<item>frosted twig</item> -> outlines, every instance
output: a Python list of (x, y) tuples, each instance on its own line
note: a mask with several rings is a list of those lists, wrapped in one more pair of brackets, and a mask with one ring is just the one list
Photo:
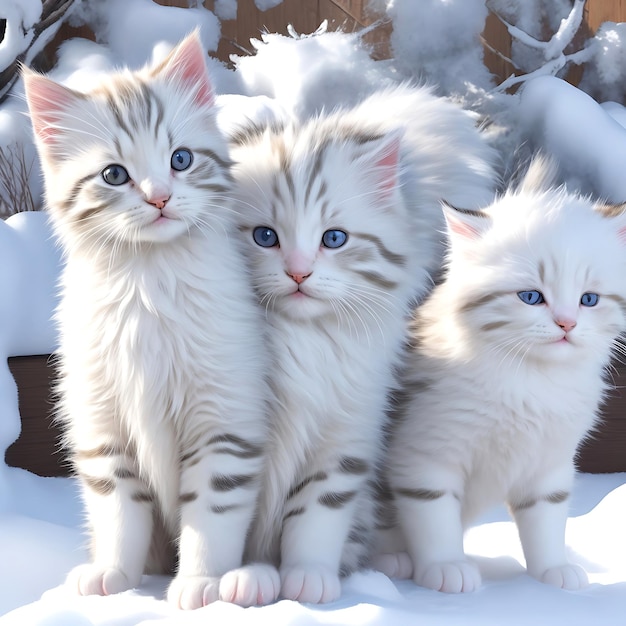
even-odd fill
[(497, 86), (491, 91), (498, 92), (503, 92), (513, 86), (539, 76), (551, 75), (554, 76), (569, 62), (579, 65), (591, 60), (593, 56), (593, 50), (591, 45), (585, 48), (569, 55), (561, 55), (557, 58), (549, 61), (539, 68), (527, 74), (517, 76), (513, 74)]
[[(512, 75), (497, 86), (493, 91), (502, 92), (516, 85), (538, 76), (549, 75), (555, 75), (569, 63), (573, 63), (579, 65), (588, 61), (593, 57), (593, 44), (589, 43), (585, 48), (570, 54), (565, 54), (564, 50), (572, 41), (579, 29), (583, 19), (583, 10), (587, 0), (575, 0), (570, 12), (566, 18), (562, 19), (558, 30), (547, 42), (538, 40), (516, 26), (509, 23), (494, 11), (495, 16), (505, 25), (512, 38), (531, 48), (541, 50), (546, 63), (533, 71), (522, 75)], [(489, 48), (499, 56), (513, 65), (512, 61), (489, 46)]]
[(16, 144), (15, 146), (0, 146), (0, 218), (4, 219), (17, 212), (36, 210), (35, 203), (30, 189), (29, 182), (32, 166), (26, 165), (26, 159), (23, 149)]
[(516, 26), (511, 24), (499, 15), (494, 13), (498, 18), (506, 27), (511, 37), (529, 47), (543, 51), (544, 58), (548, 61), (555, 59), (562, 54), (565, 49), (571, 42), (580, 27), (583, 17), (583, 9), (587, 0), (575, 0), (572, 9), (567, 17), (561, 20), (559, 28), (549, 41), (541, 41), (530, 35)]

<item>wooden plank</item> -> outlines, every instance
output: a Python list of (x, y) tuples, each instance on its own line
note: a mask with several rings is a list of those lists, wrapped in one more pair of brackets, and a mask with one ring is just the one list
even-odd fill
[(24, 468), (42, 476), (59, 476), (68, 474), (68, 467), (63, 462), (63, 458), (59, 449), (60, 429), (52, 421), (54, 403), (51, 388), (56, 371), (50, 362), (49, 354), (40, 356), (14, 357), (9, 359), (9, 366), (18, 386), (18, 400), (22, 424), (21, 437), (7, 449), (5, 459), (8, 465)]
[[(9, 359), (9, 365), (18, 385), (19, 395), (19, 406), (22, 419), (22, 432), (19, 439), (7, 450), (6, 460), (9, 465), (24, 468), (43, 476), (68, 475), (68, 468), (64, 463), (58, 448), (60, 430), (51, 421), (53, 402), (50, 388), (55, 372), (48, 356), (18, 357)], [(611, 396), (603, 411), (603, 418), (597, 433), (581, 447), (577, 465), (581, 471), (593, 473), (626, 472), (626, 366), (619, 366), (615, 381), (617, 389)]]

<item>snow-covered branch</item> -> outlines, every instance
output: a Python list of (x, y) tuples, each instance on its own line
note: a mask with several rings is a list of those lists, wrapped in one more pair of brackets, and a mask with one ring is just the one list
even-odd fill
[(565, 50), (572, 42), (582, 23), (583, 17), (583, 12), (586, 0), (575, 0), (572, 8), (567, 17), (561, 20), (558, 30), (547, 42), (539, 40), (509, 22), (495, 12), (494, 13), (505, 26), (513, 39), (531, 48), (541, 51), (545, 62), (542, 66), (528, 73), (521, 75), (512, 75), (496, 87), (494, 91), (502, 92), (513, 86), (542, 75), (555, 75), (567, 65), (571, 63), (579, 65), (591, 60), (594, 56), (593, 41), (587, 43), (586, 47), (573, 53), (566, 54)]
[(5, 29), (0, 48), (0, 103), (7, 96), (18, 77), (19, 63), (29, 64), (32, 60), (45, 46), (52, 38), (57, 31), (74, 0), (6, 0), (0, 0), (0, 6), (2, 10), (2, 16), (5, 21)]

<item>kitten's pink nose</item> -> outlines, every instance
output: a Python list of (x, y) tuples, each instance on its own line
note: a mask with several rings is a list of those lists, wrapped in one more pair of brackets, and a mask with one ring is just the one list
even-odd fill
[(576, 327), (576, 323), (574, 320), (568, 319), (557, 319), (556, 322), (559, 326), (561, 328), (566, 332), (568, 332), (572, 330), (572, 329)]
[(288, 272), (286, 272), (287, 275), (298, 284), (300, 284), (306, 280), (312, 273), (313, 272), (306, 274), (300, 274)]
[(154, 196), (145, 198), (147, 202), (152, 205), (159, 209), (163, 209), (171, 196), (168, 194), (155, 194)]

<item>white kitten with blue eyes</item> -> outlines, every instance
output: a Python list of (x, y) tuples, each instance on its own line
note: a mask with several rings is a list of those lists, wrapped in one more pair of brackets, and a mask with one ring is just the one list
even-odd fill
[(418, 585), (448, 592), (472, 591), (481, 584), (480, 569), (463, 554), (463, 530), (478, 514), (498, 502), (506, 502), (517, 524), (529, 574), (540, 580), (570, 590), (586, 585), (586, 574), (579, 566), (568, 563), (564, 538), (577, 446), (596, 425), (598, 409), (609, 387), (605, 376), (612, 354), (619, 351), (618, 337), (626, 328), (626, 217), (623, 207), (597, 207), (588, 199), (567, 193), (563, 188), (546, 189), (554, 170), (540, 158), (533, 163), (520, 188), (507, 193), (482, 213), (444, 208), (450, 239), (447, 276), (415, 314), (412, 344), (396, 413), (388, 458), (388, 478), (402, 533), (386, 531), (379, 536), (377, 567), (391, 576), (411, 576)]
[(236, 240), (227, 144), (216, 128), (214, 97), (205, 62), (206, 54), (196, 33), (182, 41), (161, 63), (135, 71), (126, 69), (106, 75), (89, 93), (76, 92), (46, 77), (24, 70), (26, 93), (45, 179), (47, 209), (66, 256), (57, 317), (60, 333), (59, 419), (63, 422), (67, 451), (81, 486), (91, 544), (91, 561), (72, 570), (67, 584), (80, 594), (110, 595), (139, 585), (143, 573), (177, 573), (168, 589), (168, 599), (179, 608), (194, 609), (219, 599), (246, 605), (272, 601), (277, 593), (278, 573), (271, 567), (241, 568), (246, 535), (253, 518), (267, 444), (265, 357), (262, 321)]
[(231, 155), (239, 230), (248, 256), (252, 284), (266, 313), (271, 368), (268, 372), (274, 397), (271, 408), (271, 434), (257, 515), (249, 536), (248, 555), (252, 560), (273, 562), (280, 566), (281, 597), (308, 602), (326, 602), (337, 599), (341, 590), (340, 577), (367, 565), (375, 521), (375, 482), (383, 451), (388, 396), (406, 339), (406, 322), (413, 298), (423, 296), (432, 284), (431, 274), (440, 267), (442, 217), (438, 200), (452, 189), (477, 203), (493, 195), (492, 153), (466, 113), (422, 89), (399, 87), (375, 94), (356, 107), (325, 114), (305, 122), (291, 120), (246, 126), (234, 135)]

